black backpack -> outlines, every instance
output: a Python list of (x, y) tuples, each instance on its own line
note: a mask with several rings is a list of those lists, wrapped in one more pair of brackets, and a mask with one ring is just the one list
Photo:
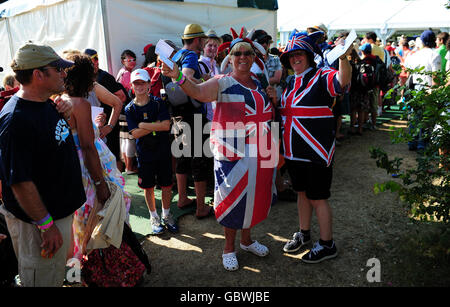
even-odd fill
[(385, 90), (388, 86), (391, 81), (388, 75), (388, 70), (385, 63), (377, 56), (376, 59), (375, 71), (376, 73), (376, 85), (377, 85), (383, 90)]
[(357, 69), (357, 74), (356, 78), (357, 84), (361, 89), (365, 90), (369, 90), (373, 89), (376, 85), (376, 74), (375, 67), (369, 63), (361, 62), (356, 65)]

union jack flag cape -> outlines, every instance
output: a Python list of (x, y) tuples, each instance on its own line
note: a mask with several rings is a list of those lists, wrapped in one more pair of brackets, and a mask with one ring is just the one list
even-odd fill
[(245, 87), (229, 75), (217, 77), (219, 84), (219, 92), (212, 125), (210, 142), (215, 160), (215, 181), (214, 208), (217, 221), (225, 227), (236, 229), (244, 229), (253, 227), (267, 217), (272, 203), (276, 201), (275, 174), (278, 156), (278, 143), (272, 137), (271, 124), (274, 114), (271, 103), (256, 79), (257, 86), (255, 90)]
[(291, 79), (282, 96), (280, 107), (280, 111), (282, 118), (282, 144), (283, 154), (286, 159), (311, 162), (326, 166), (330, 166), (334, 157), (335, 147), (335, 122), (331, 108), (334, 98), (343, 92), (337, 78), (339, 72), (333, 68), (325, 67), (323, 68), (310, 68), (301, 74)]

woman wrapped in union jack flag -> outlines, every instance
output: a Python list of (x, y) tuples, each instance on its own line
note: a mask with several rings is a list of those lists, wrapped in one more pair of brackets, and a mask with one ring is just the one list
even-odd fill
[(273, 101), (276, 100), (276, 90), (272, 87), (262, 88), (260, 83), (254, 74), (250, 71), (254, 62), (259, 60), (255, 58), (255, 46), (251, 40), (243, 37), (243, 30), (240, 36), (235, 35), (235, 39), (228, 43), (230, 52), (227, 59), (231, 64), (232, 72), (225, 75), (217, 75), (207, 81), (200, 84), (195, 84), (185, 78), (175, 65), (173, 70), (164, 64), (162, 73), (179, 83), (188, 96), (193, 97), (199, 101), (216, 101), (212, 124), (210, 142), (214, 158), (215, 184), (214, 207), (216, 220), (224, 227), (225, 237), (225, 246), (222, 256), (222, 263), (226, 270), (233, 271), (239, 268), (235, 248), (235, 241), (237, 230), (241, 230), (240, 248), (262, 257), (269, 253), (269, 249), (251, 238), (251, 228), (267, 217), (271, 206), (276, 199), (276, 190), (274, 182), (278, 150), (277, 133), (272, 133), (272, 121), (274, 117)]
[[(311, 242), (310, 230), (311, 224), (312, 212), (315, 208), (320, 230), (320, 240), (316, 242), (310, 251), (301, 258), (306, 263), (316, 263), (337, 256), (337, 250), (332, 235), (332, 213), (328, 201), (332, 178), (332, 164), (335, 147), (335, 124), (332, 111), (333, 98), (344, 92), (351, 80), (351, 68), (346, 55), (351, 52), (351, 48), (339, 57), (339, 71), (329, 67), (317, 68), (314, 59), (316, 54), (321, 55), (321, 51), (315, 41), (325, 33), (320, 31), (309, 34), (302, 32), (293, 31), (285, 50), (280, 57), (282, 64), (288, 69), (294, 70), (296, 77), (291, 79), (281, 97), (280, 110), (282, 118), (282, 150), (293, 186), (298, 195), (297, 200), (300, 227), (300, 231), (294, 233), (293, 239), (287, 242), (283, 248), (286, 253), (293, 253)], [(344, 44), (343, 39), (335, 44)]]

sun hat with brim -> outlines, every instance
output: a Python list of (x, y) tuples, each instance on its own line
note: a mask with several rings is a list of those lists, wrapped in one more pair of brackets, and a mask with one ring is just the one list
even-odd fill
[(207, 38), (212, 39), (214, 39), (218, 41), (220, 46), (221, 43), (222, 44), (223, 41), (221, 37), (219, 37), (215, 31), (211, 29), (206, 32), (206, 34)]
[(130, 79), (130, 83), (133, 83), (134, 81), (141, 80), (147, 82), (151, 81), (149, 75), (147, 71), (143, 69), (135, 69), (131, 74)]
[(68, 68), (74, 65), (73, 62), (62, 59), (49, 45), (45, 45), (36, 44), (29, 42), (19, 48), (15, 55), (11, 64), (11, 67), (13, 71), (27, 70), (42, 67), (48, 65), (56, 67), (64, 68)]
[(322, 51), (316, 43), (317, 39), (318, 39), (325, 33), (319, 31), (309, 34), (305, 32), (301, 32), (293, 31), (291, 34), (288, 42), (283, 53), (281, 54), (280, 59), (281, 63), (287, 68), (290, 68), (289, 57), (289, 53), (299, 50), (303, 50), (310, 53), (315, 54), (322, 56)]
[(313, 26), (306, 28), (308, 29), (312, 29), (318, 31), (316, 30), (324, 32), (324, 34), (327, 34), (328, 30), (326, 26), (322, 23), (321, 23), (318, 25)]
[(182, 38), (183, 39), (191, 39), (199, 37), (201, 38), (205, 38), (207, 37), (204, 32), (201, 26), (197, 24), (189, 24), (185, 27), (184, 32)]

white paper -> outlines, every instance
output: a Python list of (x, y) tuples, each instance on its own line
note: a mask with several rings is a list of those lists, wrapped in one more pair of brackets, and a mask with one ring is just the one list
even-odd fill
[(330, 65), (337, 59), (345, 53), (352, 45), (354, 41), (357, 37), (355, 30), (353, 28), (345, 40), (345, 44), (336, 46), (329, 52), (326, 54), (327, 61)]
[(103, 113), (103, 108), (101, 107), (91, 106), (91, 115), (92, 121), (95, 125), (95, 119), (99, 114)]
[(163, 40), (160, 39), (157, 44), (155, 48), (155, 53), (158, 54), (161, 60), (162, 61), (172, 69), (173, 69), (173, 62), (170, 58), (174, 50), (174, 49)]

